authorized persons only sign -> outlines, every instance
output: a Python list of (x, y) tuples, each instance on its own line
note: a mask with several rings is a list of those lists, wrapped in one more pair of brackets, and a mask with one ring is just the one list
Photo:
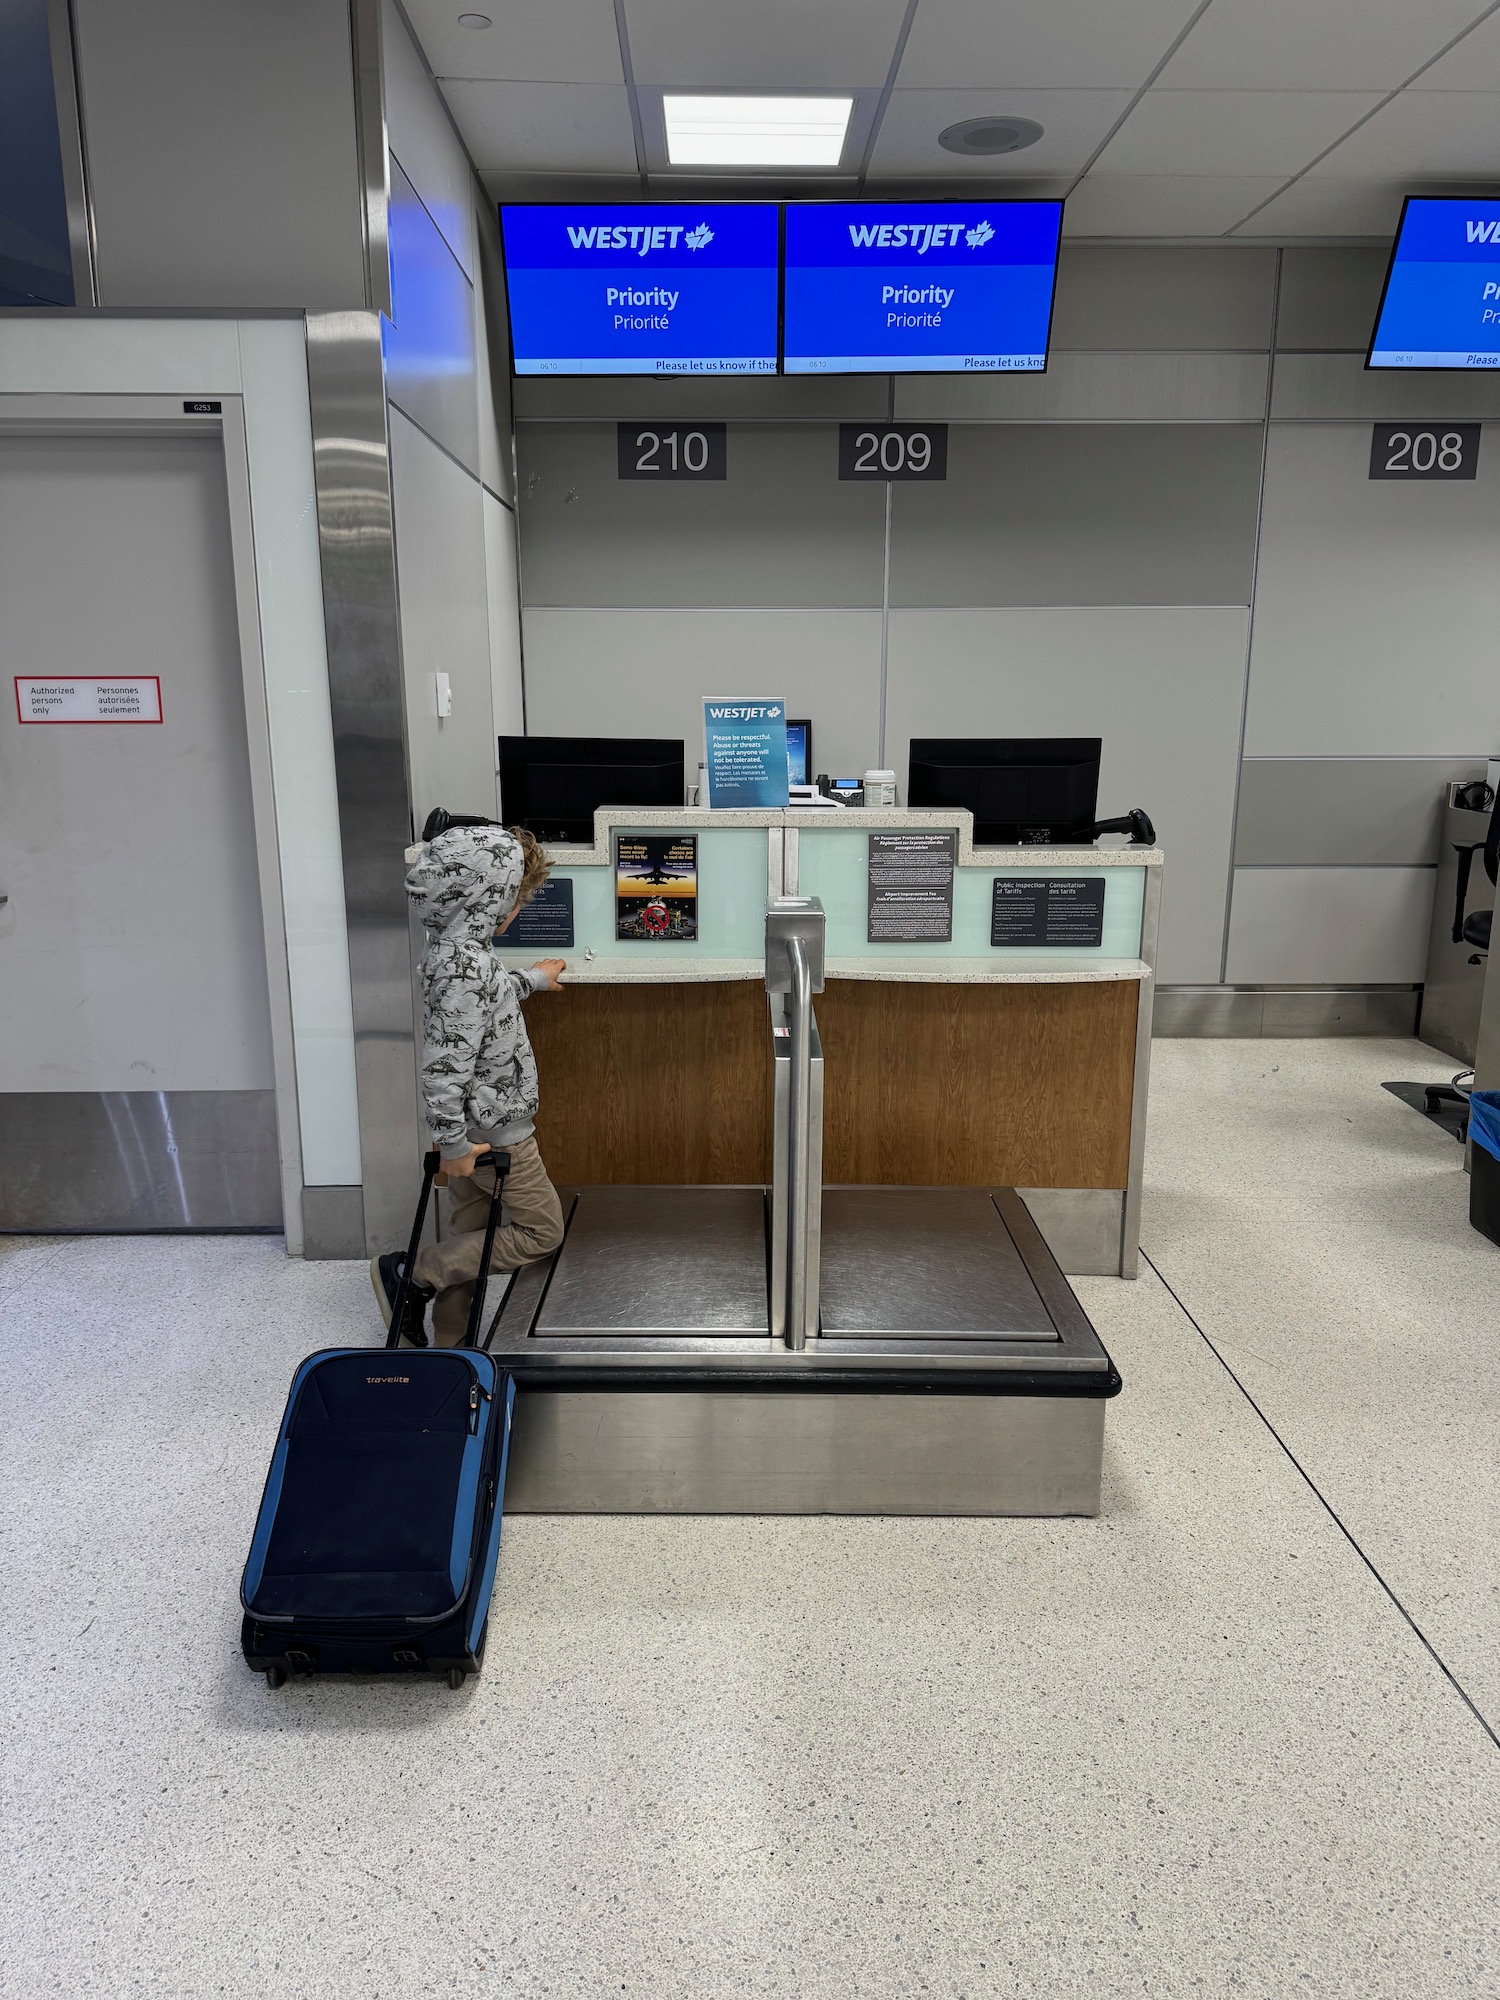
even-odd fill
[(90, 676), (16, 676), (15, 690), (18, 721), (23, 724), (162, 723), (160, 677)]

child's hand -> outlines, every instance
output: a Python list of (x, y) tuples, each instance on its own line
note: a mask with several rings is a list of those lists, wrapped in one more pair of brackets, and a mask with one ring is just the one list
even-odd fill
[(566, 970), (566, 961), (561, 959), (550, 959), (537, 962), (531, 969), (540, 972), (546, 976), (548, 990), (557, 991), (561, 988), (563, 974)]
[(451, 1179), (472, 1177), (477, 1160), (491, 1149), (485, 1144), (473, 1145), (468, 1155), (444, 1160), (440, 1171), (435, 1177), (436, 1186), (446, 1186)]

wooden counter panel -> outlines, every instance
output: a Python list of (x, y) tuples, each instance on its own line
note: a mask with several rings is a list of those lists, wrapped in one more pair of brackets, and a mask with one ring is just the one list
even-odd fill
[(998, 1185), (1123, 1189), (1127, 1179), (1138, 987), (1134, 981), (1069, 984), (917, 984), (832, 980), (814, 1003), (825, 1057), (824, 1184)]
[(558, 1184), (755, 1184), (770, 1182), (773, 1083), (766, 995), (759, 980), (716, 983), (568, 986), (561, 995), (541, 994), (525, 1003), (525, 1018), (540, 1072), (539, 1144), (551, 1178)]

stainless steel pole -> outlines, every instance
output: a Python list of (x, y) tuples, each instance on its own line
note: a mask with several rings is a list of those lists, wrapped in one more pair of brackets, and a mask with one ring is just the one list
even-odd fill
[(808, 1255), (811, 1185), (810, 1139), (811, 1129), (811, 972), (803, 940), (793, 937), (786, 947), (791, 970), (790, 1031), (791, 1046), (788, 1113), (789, 1180), (786, 1343), (796, 1351), (805, 1348), (808, 1317)]

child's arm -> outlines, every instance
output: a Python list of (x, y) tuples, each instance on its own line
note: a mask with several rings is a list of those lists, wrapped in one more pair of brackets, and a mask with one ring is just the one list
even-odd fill
[(538, 962), (528, 970), (508, 969), (507, 973), (516, 991), (518, 999), (526, 999), (539, 992), (560, 990), (563, 974), (566, 969), (566, 960), (550, 959)]
[(424, 1112), (430, 1135), (446, 1162), (467, 1158), (473, 1150), (469, 1136), (466, 1109), (478, 1057), (498, 997), (491, 982), (465, 968), (434, 978), (429, 986), (420, 1080)]

